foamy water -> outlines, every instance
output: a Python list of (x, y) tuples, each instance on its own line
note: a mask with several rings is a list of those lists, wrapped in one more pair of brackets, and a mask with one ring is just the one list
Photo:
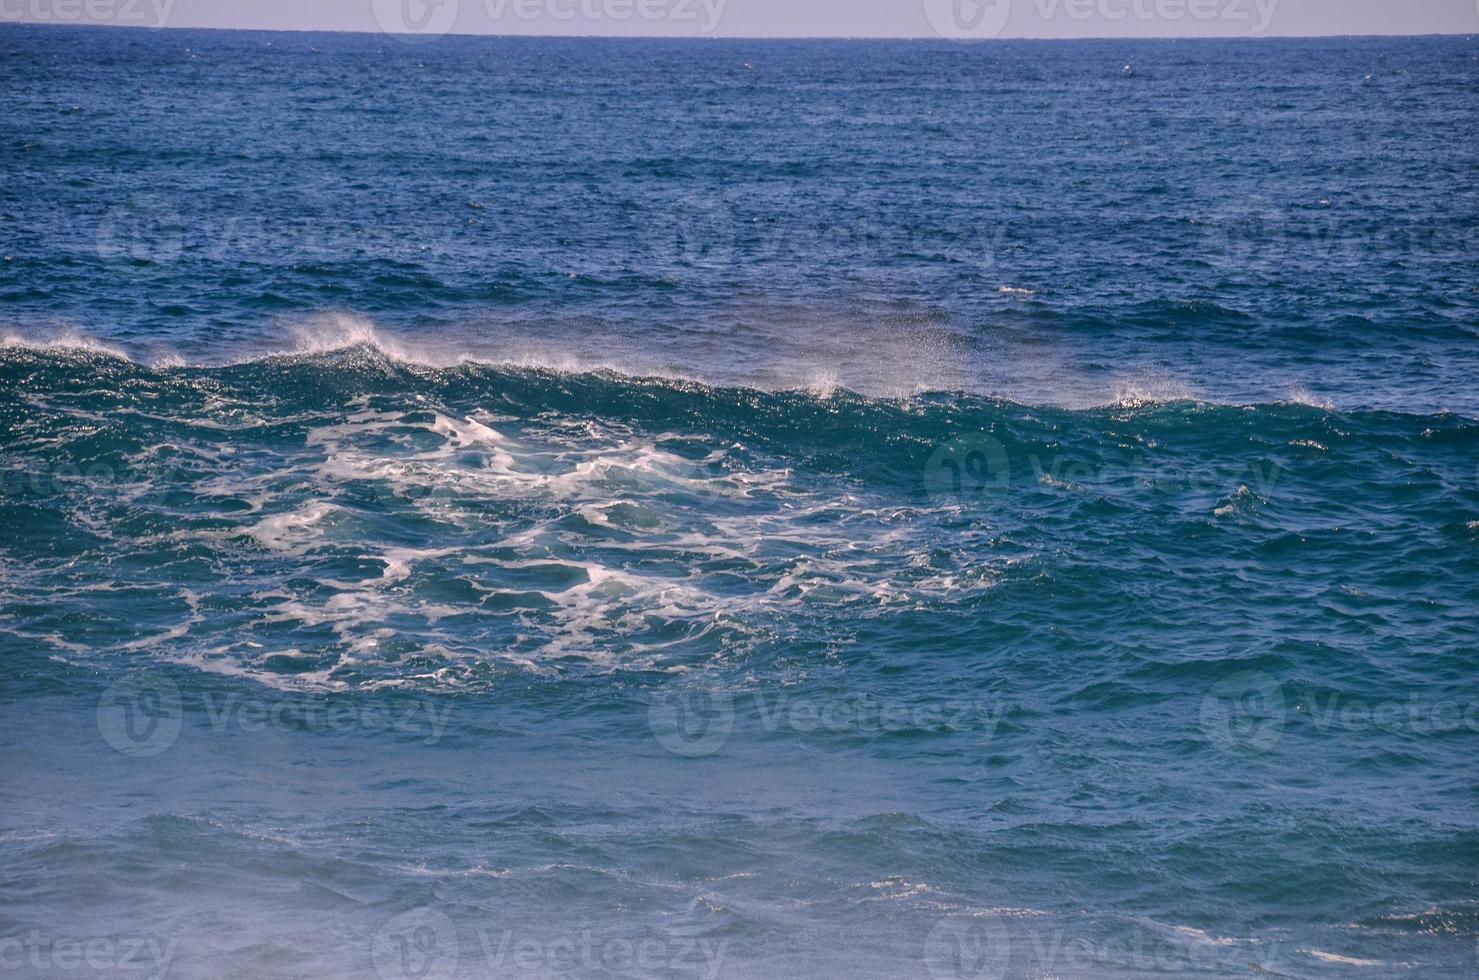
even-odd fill
[(7, 190), (0, 192), (0, 656), (5, 807), (0, 812), (0, 972), (188, 977), (828, 977), (1469, 976), (1475, 967), (1473, 701), (1479, 493), (1474, 266), (1476, 65), (1468, 39), (1033, 44), (591, 41), (82, 30), (0, 26)]

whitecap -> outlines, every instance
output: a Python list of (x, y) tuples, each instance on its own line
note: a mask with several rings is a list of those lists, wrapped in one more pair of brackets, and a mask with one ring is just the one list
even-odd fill
[(1340, 965), (1366, 968), (1391, 967), (1401, 965), (1381, 961), (1352, 957), (1314, 949), (1300, 948), (1298, 952), (1303, 953), (1323, 962)]

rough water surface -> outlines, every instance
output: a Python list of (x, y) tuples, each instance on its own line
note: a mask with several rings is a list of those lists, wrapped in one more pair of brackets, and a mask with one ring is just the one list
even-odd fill
[(619, 42), (447, 38), (421, 47), (372, 36), (8, 28), (0, 35), (0, 569), (0, 970), (40, 976), (836, 976), (840, 977), (1473, 976), (1479, 939), (1479, 643), (1479, 46), (1474, 39), (1087, 43)]

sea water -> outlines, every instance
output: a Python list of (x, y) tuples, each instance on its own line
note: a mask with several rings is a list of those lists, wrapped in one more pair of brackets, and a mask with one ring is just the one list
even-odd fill
[(535, 40), (33, 28), (0, 28), (0, 868), (0, 972), (42, 976), (323, 977), (624, 976), (761, 977), (1474, 976), (1479, 928), (1479, 648), (1479, 46), (1474, 39), (1004, 43)]

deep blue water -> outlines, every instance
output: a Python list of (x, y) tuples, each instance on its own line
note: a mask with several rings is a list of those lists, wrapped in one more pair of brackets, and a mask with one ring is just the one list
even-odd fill
[(582, 976), (867, 977), (1472, 976), (1479, 972), (1479, 258), (1479, 42), (1475, 38), (1240, 42), (621, 42), (94, 30), (5, 27), (0, 40), (0, 973), (31, 976), (317, 977)]

